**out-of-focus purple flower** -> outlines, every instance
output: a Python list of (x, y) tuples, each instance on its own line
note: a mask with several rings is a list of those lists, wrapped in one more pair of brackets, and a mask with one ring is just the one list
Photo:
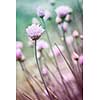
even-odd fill
[(44, 30), (41, 26), (34, 24), (33, 23), (30, 27), (29, 25), (27, 29), (26, 27), (26, 31), (28, 35), (32, 40), (36, 40), (41, 36), (44, 31)]
[(16, 49), (16, 60), (19, 60), (19, 62), (22, 58), (22, 54), (23, 56), (21, 49)]
[(56, 23), (59, 24), (63, 21), (62, 20), (61, 18), (57, 16), (56, 19)]
[(47, 10), (46, 9), (44, 19), (46, 20), (50, 20), (51, 18), (51, 13)]
[(37, 18), (33, 18), (32, 20), (32, 24), (40, 25), (40, 24)]
[(82, 54), (79, 58), (79, 64), (82, 65), (83, 65), (83, 56)]
[(48, 43), (46, 41), (42, 40), (38, 40), (37, 43), (37, 50), (40, 51), (43, 49), (48, 48)]
[(16, 49), (22, 49), (23, 47), (23, 43), (19, 41), (16, 41)]
[[(55, 46), (52, 47), (53, 52), (54, 53), (52, 53), (52, 51), (50, 51), (49, 56), (53, 57), (53, 54), (56, 56), (59, 56), (60, 54), (60, 52), (61, 50), (62, 53), (64, 51), (64, 47), (62, 45), (58, 45), (59, 48), (59, 49), (57, 47)], [(60, 49), (60, 50), (59, 52), (59, 50)]]
[(67, 36), (66, 39), (66, 43), (69, 45), (71, 45), (73, 41), (73, 37), (70, 35), (71, 36)]
[(67, 14), (72, 12), (72, 9), (70, 7), (63, 5), (61, 7), (60, 5), (57, 9), (56, 7), (55, 13), (56, 11), (57, 16), (61, 17), (65, 17)]
[(67, 22), (63, 22), (62, 24), (62, 28), (63, 32), (67, 32), (68, 27), (68, 23)]
[(37, 10), (37, 15), (42, 18), (45, 16), (45, 11), (42, 7), (38, 7)]
[(75, 52), (73, 52), (72, 55), (72, 59), (78, 61), (79, 57), (79, 55)]
[(74, 38), (78, 38), (79, 36), (79, 32), (76, 30), (74, 30), (72, 34)]
[(42, 70), (42, 73), (45, 77), (48, 73), (48, 69), (44, 67)]
[(71, 15), (69, 14), (67, 14), (65, 18), (66, 21), (69, 22), (72, 20)]

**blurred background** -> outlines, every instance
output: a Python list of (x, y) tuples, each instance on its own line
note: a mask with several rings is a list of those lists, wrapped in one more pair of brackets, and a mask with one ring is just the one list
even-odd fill
[[(27, 27), (32, 24), (32, 18), (36, 17), (37, 18), (40, 20), (37, 16), (36, 13), (36, 8), (39, 6), (45, 7), (44, 8), (49, 10), (52, 14), (52, 19), (50, 23), (48, 20), (47, 24), (50, 37), (54, 43), (55, 41), (59, 43), (58, 33), (57, 30), (58, 32), (57, 24), (55, 22), (56, 15), (55, 12), (55, 8), (61, 5), (66, 5), (70, 6), (73, 10), (73, 19), (71, 23), (70, 22), (70, 26), (69, 30), (70, 30), (68, 34), (72, 34), (70, 33), (75, 29), (79, 31), (81, 34), (82, 32), (82, 18), (83, 14), (82, 9), (82, 0), (55, 0), (55, 5), (53, 6), (50, 5), (50, 1), (52, 0), (16, 0), (16, 41), (22, 41), (24, 46), (23, 50), (24, 54), (28, 60), (27, 61), (28, 65), (31, 67), (34, 62), (34, 60), (32, 58), (34, 55), (31, 48), (29, 48), (28, 44), (28, 40), (27, 35), (25, 31), (26, 27)], [(20, 67), (17, 67), (17, 82), (19, 85), (22, 81), (22, 77), (23, 77), (20, 70), (22, 69)], [(40, 38), (43, 38), (45, 40), (47, 39), (45, 34)], [(18, 66), (18, 64), (16, 65)], [(35, 71), (36, 73), (36, 70)]]

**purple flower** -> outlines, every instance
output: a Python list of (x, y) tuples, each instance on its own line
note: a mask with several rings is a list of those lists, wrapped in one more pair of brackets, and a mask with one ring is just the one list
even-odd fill
[(79, 36), (79, 32), (76, 30), (74, 30), (72, 34), (74, 38), (78, 38)]
[(51, 13), (47, 10), (46, 9), (44, 19), (46, 20), (50, 20), (51, 18)]
[(64, 22), (61, 24), (63, 32), (67, 32), (68, 27), (68, 23)]
[(65, 18), (66, 21), (69, 22), (72, 20), (71, 15), (69, 14), (67, 14)]
[(26, 27), (26, 31), (28, 35), (32, 40), (36, 40), (41, 36), (44, 31), (44, 30), (41, 26), (34, 24), (33, 23), (30, 27), (29, 25), (27, 29)]
[(16, 49), (16, 60), (19, 60), (19, 62), (22, 58), (22, 54), (23, 56), (21, 49)]
[(40, 51), (43, 49), (48, 48), (48, 43), (46, 41), (42, 40), (38, 40), (37, 43), (37, 50)]
[(38, 7), (37, 10), (37, 15), (42, 18), (45, 16), (45, 11), (42, 7)]
[(72, 12), (72, 9), (70, 7), (66, 6), (62, 5), (64, 6), (58, 6), (60, 7), (56, 8), (55, 13), (56, 11), (57, 16), (61, 17), (65, 17), (67, 14)]
[(16, 49), (22, 49), (23, 47), (23, 43), (19, 41), (16, 41)]
[(56, 19), (56, 23), (59, 24), (63, 21), (62, 20), (61, 18), (57, 16)]
[(53, 57), (53, 54), (54, 53), (55, 56), (59, 56), (60, 54), (59, 48), (61, 51), (64, 51), (64, 49), (62, 45), (58, 45), (59, 49), (55, 46), (52, 47), (53, 52), (53, 53), (52, 52), (52, 51), (50, 51), (49, 56)]

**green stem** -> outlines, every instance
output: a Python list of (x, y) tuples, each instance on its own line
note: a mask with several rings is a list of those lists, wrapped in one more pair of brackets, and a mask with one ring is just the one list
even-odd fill
[[(47, 36), (50, 46), (51, 52), (52, 50), (53, 57), (55, 61), (56, 65), (56, 68), (59, 74), (64, 87), (65, 87), (66, 94), (67, 92), (68, 94), (67, 88), (64, 82), (62, 74), (60, 70), (57, 62), (56, 59), (55, 55), (53, 51), (51, 42), (49, 36), (48, 32), (46, 28), (46, 25), (43, 19), (42, 20), (42, 21), (44, 25), (44, 26)], [(68, 96), (67, 99), (69, 100)]]
[(48, 94), (50, 100), (52, 100), (52, 98), (46, 85), (42, 74), (41, 71), (38, 60), (37, 55), (37, 48), (36, 50), (37, 41), (35, 39), (35, 56), (38, 69), (42, 80), (45, 88)]

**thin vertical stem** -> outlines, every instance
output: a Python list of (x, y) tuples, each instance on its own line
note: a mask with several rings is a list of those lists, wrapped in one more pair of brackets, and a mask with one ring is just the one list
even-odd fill
[(69, 68), (76, 80), (77, 84), (78, 84), (80, 89), (82, 88), (81, 84), (80, 84), (79, 80), (76, 75), (78, 73), (74, 73), (76, 72), (74, 71), (69, 63), (65, 57), (62, 53), (60, 49), (59, 48), (56, 43), (55, 44), (60, 52), (65, 61)]
[(36, 45), (37, 41), (35, 39), (35, 56), (38, 69), (42, 80), (45, 88), (48, 94), (50, 100), (52, 100), (52, 98), (46, 85), (42, 74), (41, 71), (38, 60), (37, 55), (37, 51), (36, 47), (37, 43)]
[[(51, 42), (49, 36), (48, 31), (47, 31), (45, 23), (43, 19), (42, 20), (42, 21), (44, 25), (45, 30), (47, 35), (48, 41), (50, 45), (50, 48), (52, 52), (54, 60), (55, 60), (56, 66), (55, 66), (60, 76), (62, 83), (65, 88), (65, 92), (66, 91), (68, 90), (67, 89), (63, 80), (63, 77), (58, 65), (58, 63), (57, 63), (55, 55), (53, 51)], [(68, 96), (67, 99), (69, 100)], [(68, 93), (69, 92), (67, 92), (67, 93)]]

